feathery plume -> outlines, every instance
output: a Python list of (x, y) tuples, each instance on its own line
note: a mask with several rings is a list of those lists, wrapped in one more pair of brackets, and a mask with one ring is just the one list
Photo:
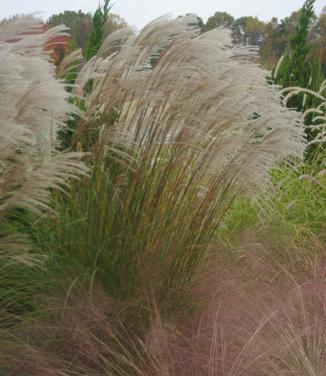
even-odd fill
[[(51, 63), (48, 51), (52, 36), (64, 34), (68, 28), (61, 26), (45, 31), (42, 22), (31, 17), (25, 17), (0, 25), (0, 55), (1, 59), (0, 74), (1, 80), (0, 93), (1, 97), (0, 106), (0, 219), (2, 224), (6, 224), (11, 209), (18, 207), (30, 210), (37, 214), (47, 210), (50, 196), (49, 188), (62, 189), (70, 179), (87, 173), (87, 169), (80, 160), (80, 155), (73, 153), (60, 153), (56, 151), (58, 131), (63, 129), (70, 116), (77, 111), (75, 107), (67, 101), (69, 95), (64, 89), (64, 85), (55, 79), (55, 66)], [(26, 251), (26, 247), (21, 247), (21, 237), (11, 234), (0, 238), (1, 248), (9, 249), (15, 247), (20, 248), (22, 252)], [(10, 247), (10, 239), (14, 240)]]
[[(144, 145), (151, 143), (182, 143), (202, 148), (206, 161), (206, 172), (217, 175), (224, 171), (232, 180), (260, 182), (266, 180), (268, 173), (276, 162), (288, 159), (302, 159), (305, 148), (305, 140), (302, 116), (296, 112), (282, 107), (278, 88), (267, 84), (266, 78), (268, 73), (252, 62), (255, 52), (248, 47), (232, 46), (230, 32), (224, 29), (216, 29), (199, 36), (195, 15), (173, 19), (163, 17), (149, 24), (137, 35), (131, 35), (119, 49), (107, 57), (97, 56), (83, 68), (77, 81), (80, 96), (87, 80), (93, 79), (93, 91), (87, 96), (88, 116), (92, 116), (98, 111), (106, 113), (117, 111), (119, 115), (117, 126), (124, 134), (128, 134), (129, 142)], [(109, 44), (118, 43), (124, 33), (120, 30), (115, 43), (112, 35)]]

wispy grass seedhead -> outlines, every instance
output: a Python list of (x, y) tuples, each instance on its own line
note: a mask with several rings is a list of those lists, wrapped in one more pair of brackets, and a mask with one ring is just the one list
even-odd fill
[[(219, 29), (200, 35), (195, 16), (188, 16), (173, 20), (162, 18), (149, 24), (137, 35), (129, 35), (131, 30), (119, 31), (109, 36), (108, 45), (121, 45), (120, 49), (107, 57), (97, 56), (84, 67), (77, 82), (81, 90), (89, 80), (93, 79), (93, 90), (87, 98), (89, 116), (94, 116), (94, 112), (106, 113), (117, 112), (118, 116), (116, 126), (128, 136), (129, 143), (141, 146), (152, 144), (183, 144), (202, 149), (202, 158), (205, 158), (206, 170), (213, 174), (218, 174), (223, 170), (231, 177), (240, 180), (246, 184), (250, 181), (259, 182), (266, 178), (270, 169), (276, 162), (290, 157), (301, 159), (305, 148), (304, 133), (301, 115), (281, 107), (278, 89), (266, 83), (267, 72), (252, 62), (254, 54), (249, 48), (232, 46), (230, 34), (227, 30)], [(87, 124), (81, 130), (86, 130)]]
[(291, 98), (304, 94), (304, 101), (308, 97), (313, 98), (313, 105), (309, 108), (305, 110), (304, 115), (304, 119), (308, 121), (307, 130), (310, 135), (309, 146), (318, 145), (323, 145), (326, 140), (326, 81), (321, 83), (319, 90), (314, 91), (306, 88), (296, 87), (289, 87), (282, 90), (282, 94), (284, 95), (284, 104), (286, 105)]
[[(43, 23), (31, 17), (24, 17), (1, 25), (0, 32), (0, 47), (1, 65), (0, 69), (1, 83), (0, 93), (1, 97), (0, 110), (0, 218), (1, 222), (0, 235), (0, 242), (4, 241), (8, 245), (8, 239), (17, 239), (6, 233), (11, 226), (9, 215), (13, 209), (27, 209), (39, 215), (49, 208), (50, 189), (61, 189), (68, 184), (69, 179), (87, 174), (87, 169), (80, 160), (80, 154), (72, 153), (64, 153), (60, 154), (56, 151), (58, 131), (64, 128), (65, 124), (71, 113), (76, 112), (76, 108), (67, 102), (68, 96), (62, 84), (55, 79), (55, 66), (51, 63), (50, 50), (52, 37), (64, 33), (67, 29), (63, 26), (45, 31)], [(18, 247), (20, 243), (14, 242)]]

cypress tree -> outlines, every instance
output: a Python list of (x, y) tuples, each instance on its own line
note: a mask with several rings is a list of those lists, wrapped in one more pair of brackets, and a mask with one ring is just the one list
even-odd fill
[(103, 41), (104, 37), (104, 28), (107, 21), (109, 12), (112, 7), (110, 4), (110, 0), (104, 0), (104, 4), (102, 7), (100, 4), (94, 14), (92, 21), (93, 25), (93, 29), (91, 33), (87, 44), (86, 53), (86, 59), (89, 60), (94, 56), (95, 56), (101, 45)]
[(310, 45), (308, 41), (308, 35), (314, 12), (313, 5), (314, 7), (315, 0), (306, 0), (301, 11), (299, 22), (293, 35), (289, 39), (289, 45), (284, 55), (283, 61), (276, 78), (275, 77), (276, 83), (284, 87), (294, 86), (307, 87), (311, 77), (311, 66), (307, 60), (310, 52)]
[[(320, 55), (313, 50), (313, 45), (309, 39), (309, 32), (315, 15), (314, 10), (314, 6), (315, 0), (306, 0), (300, 12), (300, 18), (294, 34), (289, 39), (289, 45), (283, 57), (283, 61), (279, 67), (276, 77), (274, 72), (274, 82), (283, 87), (296, 87), (307, 88), (318, 92), (321, 85), (324, 79), (322, 69)], [(318, 99), (312, 96), (308, 96), (303, 94), (299, 94), (291, 98), (288, 102), (288, 107), (296, 109), (303, 112), (309, 108), (315, 107), (318, 103)], [(313, 139), (316, 135), (312, 131), (307, 128), (306, 133), (309, 141)], [(307, 125), (311, 124), (312, 114), (304, 119)], [(307, 153), (307, 158), (309, 158), (313, 151), (309, 149)]]

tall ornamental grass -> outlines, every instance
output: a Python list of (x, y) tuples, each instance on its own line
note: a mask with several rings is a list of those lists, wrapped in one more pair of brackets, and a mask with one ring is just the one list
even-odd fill
[(54, 222), (53, 248), (67, 259), (76, 262), (80, 267), (79, 272), (87, 272), (107, 287), (113, 296), (126, 297), (153, 294), (160, 302), (171, 294), (180, 298), (196, 267), (203, 257), (233, 199), (239, 192), (254, 193), (257, 187), (267, 183), (269, 171), (276, 162), (302, 159), (305, 141), (301, 115), (282, 107), (277, 89), (266, 84), (265, 72), (252, 62), (253, 50), (232, 46), (229, 31), (220, 29), (200, 35), (195, 16), (188, 16), (173, 20), (163, 17), (149, 24), (136, 36), (127, 28), (110, 35), (96, 56), (83, 67), (76, 81), (75, 93), (86, 106), (86, 114), (76, 128), (73, 142), (76, 146), (91, 153), (92, 177), (81, 184), (74, 185), (68, 198), (59, 199), (61, 214)]
[[(51, 61), (50, 53), (53, 37), (64, 34), (66, 27), (59, 27), (45, 32), (43, 23), (30, 17), (26, 17), (3, 23), (0, 27), (0, 54), (1, 60), (0, 75), (0, 234), (0, 325), (8, 319), (7, 313), (11, 310), (11, 305), (16, 303), (18, 295), (24, 296), (24, 301), (28, 300), (28, 287), (21, 284), (18, 289), (16, 282), (21, 282), (26, 269), (20, 264), (16, 269), (13, 265), (19, 263), (26, 267), (41, 266), (45, 260), (45, 254), (36, 253), (30, 235), (38, 222), (51, 211), (51, 192), (65, 190), (71, 180), (86, 175), (88, 169), (80, 160), (81, 154), (72, 152), (58, 153), (56, 134), (64, 128), (67, 120), (77, 109), (67, 102), (67, 94), (62, 83), (55, 79), (55, 68)], [(18, 311), (25, 311), (23, 306)]]

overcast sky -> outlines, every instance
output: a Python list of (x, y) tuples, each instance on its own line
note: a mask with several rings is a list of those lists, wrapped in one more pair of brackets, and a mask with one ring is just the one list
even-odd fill
[[(195, 13), (206, 20), (210, 16), (216, 11), (226, 11), (230, 13), (235, 17), (248, 16), (256, 16), (265, 21), (269, 20), (274, 16), (280, 18), (284, 18), (302, 6), (304, 0), (113, 0), (114, 6), (112, 11), (122, 16), (132, 26), (140, 27), (157, 17), (169, 13), (175, 16), (187, 13)], [(77, 10), (81, 9), (85, 12), (94, 11), (98, 5), (99, 0), (0, 0), (0, 19), (8, 17), (15, 14), (36, 12), (39, 11), (43, 12), (42, 17), (46, 19), (53, 14), (62, 12), (64, 10)], [(317, 0), (315, 10), (319, 14), (324, 6), (326, 6), (326, 0)]]

